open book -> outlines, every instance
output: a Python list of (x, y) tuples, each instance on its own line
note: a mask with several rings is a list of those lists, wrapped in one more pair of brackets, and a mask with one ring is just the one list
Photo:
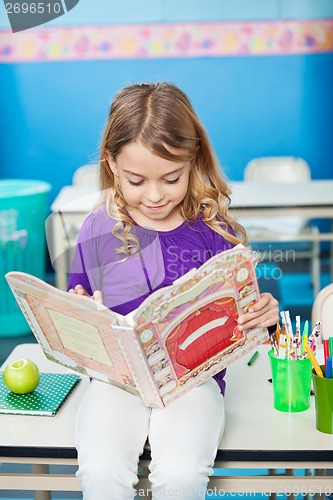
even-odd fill
[(237, 328), (237, 318), (258, 300), (259, 295), (251, 249), (239, 245), (211, 258), (198, 269), (194, 269), (171, 285), (155, 292), (130, 314), (123, 316), (108, 309), (89, 298), (61, 291), (33, 276), (20, 272), (10, 272), (5, 276), (37, 340), (49, 359), (88, 376), (116, 385), (141, 397), (149, 407), (163, 407), (181, 395), (208, 379), (267, 339), (267, 328), (256, 328), (241, 333)]

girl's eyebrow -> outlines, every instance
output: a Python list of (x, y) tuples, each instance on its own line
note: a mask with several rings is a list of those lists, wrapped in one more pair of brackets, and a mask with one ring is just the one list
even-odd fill
[[(165, 177), (170, 175), (179, 173), (184, 170), (185, 167), (183, 166), (179, 168), (165, 174), (161, 177)], [(144, 178), (144, 176), (138, 173), (136, 173), (132, 171), (123, 169), (123, 172), (126, 173), (130, 174), (135, 176)]]

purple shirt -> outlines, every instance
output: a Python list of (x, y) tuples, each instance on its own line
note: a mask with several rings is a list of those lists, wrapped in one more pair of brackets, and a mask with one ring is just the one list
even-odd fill
[[(124, 259), (125, 255), (116, 251), (124, 244), (112, 232), (116, 222), (108, 216), (103, 206), (89, 215), (82, 226), (75, 251), (68, 286), (68, 290), (80, 283), (90, 295), (96, 290), (101, 290), (105, 306), (124, 316), (135, 309), (153, 292), (172, 283), (193, 268), (198, 268), (212, 256), (233, 246), (233, 245), (207, 226), (202, 220), (201, 215), (193, 224), (185, 221), (178, 227), (170, 231), (155, 231), (136, 225), (132, 232), (140, 241), (141, 251)], [(225, 370), (214, 376), (224, 395), (225, 385), (224, 377)]]

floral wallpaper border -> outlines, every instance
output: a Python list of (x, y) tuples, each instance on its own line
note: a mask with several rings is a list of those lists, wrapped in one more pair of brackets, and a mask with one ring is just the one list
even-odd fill
[(93, 60), (200, 57), (249, 56), (272, 55), (305, 54), (333, 52), (333, 19), (319, 20), (252, 22), (222, 22), (138, 24), (128, 25), (103, 25), (60, 27), (45, 28), (28, 30), (14, 34), (9, 30), (0, 30), (0, 63)]

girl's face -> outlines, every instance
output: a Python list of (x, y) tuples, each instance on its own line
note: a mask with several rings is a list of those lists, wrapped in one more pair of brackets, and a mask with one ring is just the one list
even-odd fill
[[(124, 198), (127, 204), (127, 209), (134, 221), (140, 225), (166, 231), (173, 229), (183, 222), (180, 212), (180, 205), (187, 192), (190, 172), (195, 160), (176, 162), (161, 158), (138, 142), (134, 142), (124, 146), (115, 161), (109, 158), (109, 164), (112, 171), (117, 178)], [(177, 153), (176, 149), (171, 152)]]

